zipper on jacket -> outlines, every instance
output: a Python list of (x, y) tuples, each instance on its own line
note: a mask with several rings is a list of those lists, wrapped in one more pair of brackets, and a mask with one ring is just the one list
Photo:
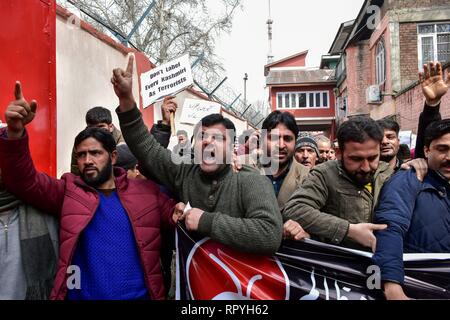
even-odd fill
[(7, 221), (6, 223), (2, 222), (4, 221), (0, 219), (0, 223), (3, 225), (5, 236), (5, 252), (8, 253), (8, 229), (10, 221), (10, 216), (8, 216)]
[(84, 230), (90, 223), (94, 216), (99, 206), (100, 202), (100, 198), (97, 192), (97, 204), (93, 213), (89, 219), (84, 229), (79, 232), (77, 239), (71, 251), (68, 262), (65, 272), (64, 281), (63, 285), (60, 288), (58, 295), (60, 294), (63, 289), (64, 291), (64, 295), (63, 299), (65, 299), (67, 295), (68, 288), (67, 287), (67, 280), (68, 278), (67, 269), (71, 264), (73, 259), (74, 251), (76, 250), (80, 237), (81, 234)]

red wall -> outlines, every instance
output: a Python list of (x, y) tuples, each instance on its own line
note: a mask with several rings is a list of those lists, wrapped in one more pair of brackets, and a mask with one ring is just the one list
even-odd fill
[(306, 64), (306, 59), (307, 53), (304, 54), (300, 55), (299, 55), (286, 60), (276, 64), (272, 65), (271, 68), (291, 67), (304, 67)]
[(315, 91), (329, 91), (330, 108), (322, 108), (314, 109), (310, 108), (300, 109), (281, 109), (279, 110), (291, 112), (296, 118), (305, 117), (335, 117), (335, 98), (333, 88), (335, 87), (329, 85), (325, 86), (319, 86), (315, 86), (281, 87), (271, 88), (271, 99), (272, 111), (276, 111), (277, 101), (277, 93), (282, 92)]
[(21, 81), (24, 95), (26, 99), (30, 100), (34, 99), (38, 101), (38, 108), (36, 118), (27, 128), (30, 136), (31, 154), (38, 169), (52, 176), (56, 176), (56, 67), (55, 63), (56, 29), (55, 1), (51, 0), (22, 0), (20, 1), (0, 1), (0, 11), (1, 15), (0, 24), (0, 42), (2, 46), (0, 53), (0, 69), (2, 73), (0, 80), (0, 118), (5, 122), (4, 113), (7, 106), (14, 98), (14, 84), (17, 79)]

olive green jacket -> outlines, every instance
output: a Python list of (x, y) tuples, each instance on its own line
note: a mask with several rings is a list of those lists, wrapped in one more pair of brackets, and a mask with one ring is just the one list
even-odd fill
[(356, 185), (344, 170), (340, 161), (330, 161), (314, 168), (301, 186), (293, 195), (286, 205), (283, 214), (283, 221), (292, 220), (297, 221), (307, 232), (323, 241), (335, 244), (352, 245), (346, 239), (350, 223), (355, 224), (372, 222), (375, 207), (378, 201), (383, 184), (389, 179), (393, 172), (387, 163), (381, 162), (374, 176), (373, 189), (371, 194), (367, 189)]

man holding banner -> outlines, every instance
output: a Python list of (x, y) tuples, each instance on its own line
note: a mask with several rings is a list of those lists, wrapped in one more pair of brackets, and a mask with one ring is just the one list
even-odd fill
[(183, 202), (192, 206), (180, 218), (185, 221), (188, 230), (197, 232), (232, 248), (245, 252), (270, 255), (276, 252), (281, 244), (282, 234), (282, 221), (278, 208), (276, 199), (269, 181), (265, 177), (253, 172), (234, 173), (230, 166), (235, 132), (234, 124), (217, 113), (204, 118), (194, 132), (195, 138), (194, 151), (196, 164), (175, 164), (172, 160), (171, 152), (161, 147), (149, 133), (143, 121), (132, 94), (132, 77), (134, 56), (130, 56), (126, 70), (114, 69), (112, 82), (120, 103), (117, 110), (123, 134), (128, 145), (146, 172), (176, 193)]

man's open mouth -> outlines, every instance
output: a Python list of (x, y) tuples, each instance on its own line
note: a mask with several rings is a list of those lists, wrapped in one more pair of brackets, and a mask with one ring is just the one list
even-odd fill
[(209, 150), (205, 149), (203, 155), (203, 162), (208, 165), (215, 164), (216, 164), (216, 155), (214, 150)]

